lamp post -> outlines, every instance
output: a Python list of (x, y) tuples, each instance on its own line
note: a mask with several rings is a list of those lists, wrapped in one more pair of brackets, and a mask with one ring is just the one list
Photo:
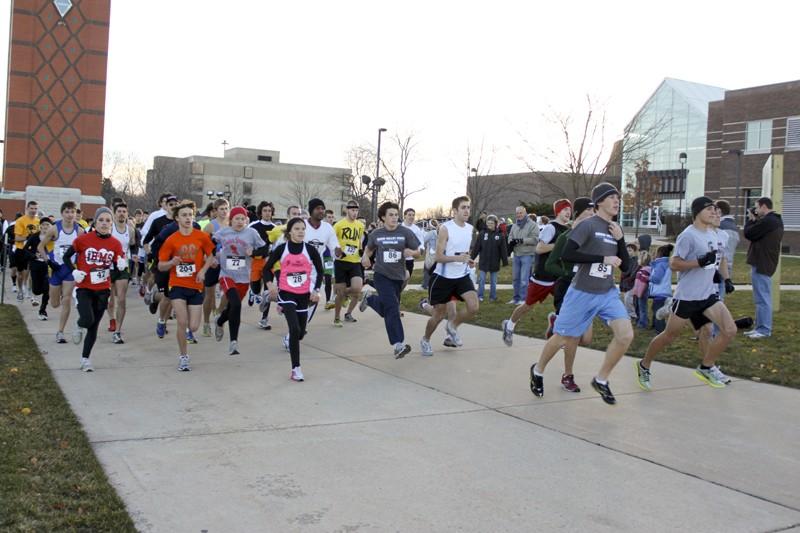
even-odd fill
[(362, 175), (361, 180), (363, 184), (367, 185), (367, 192), (371, 192), (371, 207), (370, 212), (371, 222), (375, 222), (377, 219), (377, 195), (382, 186), (385, 185), (385, 180), (379, 177), (374, 180), (366, 175)]
[(679, 161), (681, 166), (681, 170), (679, 192), (679, 214), (682, 218), (683, 215), (682, 208), (682, 201), (685, 195), (686, 179), (686, 173), (685, 166), (688, 158), (686, 152), (681, 152), (679, 155)]
[(740, 202), (741, 180), (741, 158), (744, 152), (740, 149), (734, 149), (727, 152), (730, 154), (734, 154), (737, 156), (736, 167), (736, 186), (735, 209), (735, 219), (737, 223), (740, 215)]

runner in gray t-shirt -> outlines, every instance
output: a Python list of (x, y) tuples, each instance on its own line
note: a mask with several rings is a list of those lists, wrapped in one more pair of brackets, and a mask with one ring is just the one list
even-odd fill
[(406, 269), (403, 255), (406, 249), (417, 249), (420, 245), (419, 240), (412, 231), (403, 225), (399, 225), (392, 231), (384, 227), (375, 230), (369, 234), (367, 245), (370, 249), (376, 251), (374, 271), (394, 280), (405, 281)]
[(579, 268), (564, 298), (561, 309), (553, 328), (554, 335), (546, 342), (538, 362), (530, 367), (530, 389), (536, 397), (543, 397), (543, 375), (546, 365), (563, 346), (568, 350), (576, 349), (581, 336), (591, 325), (594, 318), (599, 317), (611, 328), (614, 336), (607, 349), (603, 363), (591, 384), (606, 403), (613, 404), (617, 402), (608, 384), (609, 374), (624, 354), (633, 339), (632, 325), (615, 285), (613, 272), (615, 267), (626, 271), (630, 262), (622, 229), (613, 219), (619, 214), (620, 198), (618, 190), (611, 184), (603, 182), (593, 188), (591, 198), (596, 210), (596, 215), (583, 221), (573, 230), (562, 254), (562, 259), (575, 264)]
[[(725, 387), (731, 381), (714, 363), (738, 331), (728, 308), (719, 300), (713, 278), (717, 267), (724, 280), (730, 279), (723, 248), (723, 240), (714, 229), (714, 223), (719, 215), (712, 200), (707, 197), (698, 197), (690, 205), (695, 222), (679, 235), (673, 256), (670, 260), (670, 269), (679, 272), (679, 279), (666, 329), (651, 341), (643, 359), (635, 363), (640, 387), (646, 391), (651, 391), (651, 365), (658, 353), (675, 340), (689, 321), (698, 332), (703, 360), (693, 374), (713, 388)], [(718, 335), (711, 341), (711, 322), (719, 328)]]

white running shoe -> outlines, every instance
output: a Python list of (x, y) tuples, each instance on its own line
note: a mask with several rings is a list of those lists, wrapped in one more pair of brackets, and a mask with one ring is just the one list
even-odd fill
[(713, 375), (717, 380), (727, 385), (732, 382), (732, 378), (726, 375), (721, 371), (717, 365), (711, 365), (713, 366), (709, 369), (709, 373)]
[(298, 366), (293, 368), (291, 372), (290, 379), (297, 382), (301, 382), (304, 381), (304, 376), (303, 374), (300, 366)]
[(447, 333), (455, 344), (460, 348), (463, 344), (463, 343), (458, 333), (457, 328), (453, 325), (451, 321), (447, 320), (445, 324), (445, 329)]
[(83, 339), (84, 332), (84, 328), (78, 327), (76, 327), (72, 334), (72, 340), (75, 345), (80, 344)]
[(258, 321), (258, 327), (263, 330), (270, 330), (271, 326), (266, 318), (263, 318)]
[(66, 344), (67, 342), (63, 333), (64, 332), (58, 331), (56, 334), (56, 343), (61, 344)]
[(238, 342), (234, 340), (229, 342), (229, 355), (237, 355), (241, 353), (238, 350)]
[(93, 372), (93, 367), (89, 358), (83, 357), (81, 359), (81, 365), (80, 367), (81, 371), (86, 372)]
[(189, 364), (190, 360), (188, 355), (180, 355), (179, 358), (179, 363), (178, 370), (184, 372), (190, 371), (191, 370)]
[(362, 293), (360, 302), (358, 307), (360, 312), (364, 312), (368, 306), (368, 299), (375, 291), (371, 286), (367, 286)]
[(426, 339), (423, 337), (420, 341), (421, 352), (423, 356), (433, 356), (433, 349), (430, 340)]
[(673, 297), (668, 297), (665, 301), (662, 307), (657, 310), (655, 316), (656, 319), (661, 321), (666, 320), (670, 313), (673, 301)]

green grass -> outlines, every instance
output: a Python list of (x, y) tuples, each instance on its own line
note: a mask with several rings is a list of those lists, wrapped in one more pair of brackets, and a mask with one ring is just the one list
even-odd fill
[[(781, 284), (800, 284), (800, 258), (796, 257), (783, 257), (781, 264)], [(733, 280), (735, 284), (750, 284), (750, 267), (746, 263), (746, 252), (737, 252), (734, 261), (734, 267)], [(498, 276), (498, 284), (511, 284), (513, 275), (510, 263), (508, 267), (501, 267)], [(411, 279), (411, 283), (420, 284), (422, 280), (422, 271), (418, 267), (414, 272)], [(677, 282), (677, 274), (675, 274), (672, 281)]]
[[(800, 335), (796, 325), (800, 319), (800, 291), (786, 291), (782, 294), (781, 311), (774, 314), (774, 329), (772, 338), (751, 341), (742, 335), (737, 335), (719, 359), (719, 363), (726, 373), (738, 377), (793, 387), (800, 388)], [(683, 335), (657, 357), (658, 361), (694, 368), (698, 364), (700, 358), (696, 341), (691, 340), (692, 334), (688, 326)], [(499, 290), (497, 303), (482, 301), (479, 313), (472, 324), (499, 330), (501, 321), (509, 317), (514, 307), (505, 304), (511, 297), (511, 290)], [(534, 306), (531, 312), (518, 323), (514, 333), (543, 338), (547, 315), (552, 309), (552, 301), (548, 299), (544, 304)], [(725, 301), (735, 318), (755, 315), (751, 292), (742, 291), (726, 296)], [(635, 338), (628, 351), (628, 355), (642, 357), (650, 341), (655, 335), (655, 331), (635, 329)], [(610, 329), (595, 320), (594, 337), (591, 348), (604, 351), (611, 337)], [(402, 294), (402, 306), (405, 311), (418, 312), (417, 305), (424, 292), (407, 290)], [(498, 348), (503, 345), (499, 331), (497, 336)]]
[(25, 326), (17, 307), (4, 305), (0, 307), (0, 338), (4, 339), (0, 354), (0, 531), (136, 531), (121, 500), (113, 489), (94, 454), (87, 438)]

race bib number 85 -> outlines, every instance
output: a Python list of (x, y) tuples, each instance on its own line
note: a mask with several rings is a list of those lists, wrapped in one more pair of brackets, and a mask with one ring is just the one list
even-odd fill
[(613, 274), (613, 266), (602, 263), (593, 263), (590, 268), (589, 275), (593, 277), (607, 279), (605, 278), (610, 278)]

